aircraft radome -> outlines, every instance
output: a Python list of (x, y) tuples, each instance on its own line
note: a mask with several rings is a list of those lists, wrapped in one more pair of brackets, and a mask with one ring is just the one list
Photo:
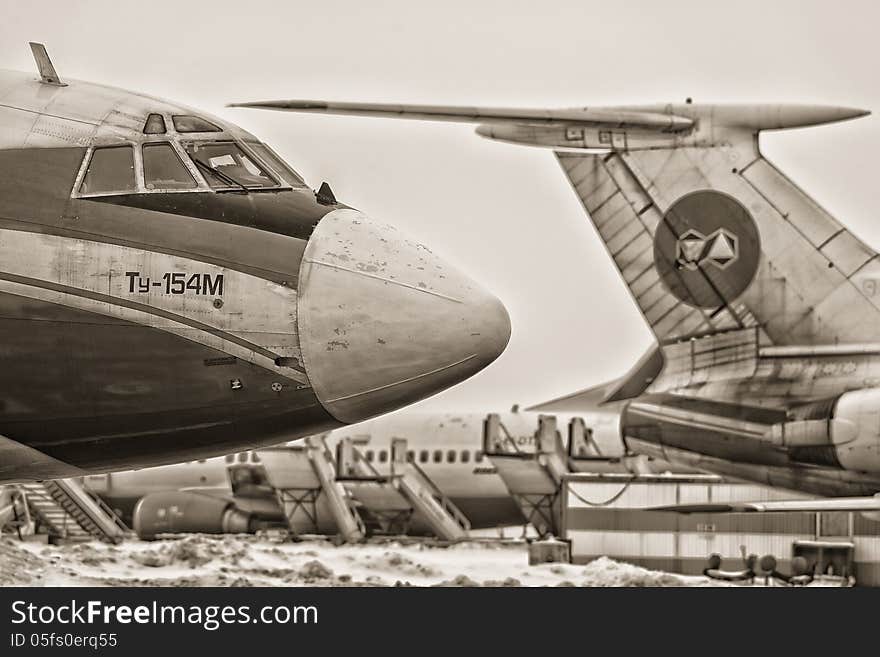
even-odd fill
[[(478, 135), (491, 139), (552, 149), (656, 340), (655, 346), (620, 380), (533, 407), (543, 412), (584, 412), (597, 401), (621, 407), (621, 434), (629, 449), (669, 461), (759, 483), (820, 495), (844, 496), (820, 509), (880, 509), (879, 496), (880, 486), (880, 258), (761, 155), (759, 140), (761, 131), (799, 128), (858, 118), (868, 112), (852, 108), (803, 105), (705, 105), (686, 103), (648, 106), (538, 110), (366, 104), (292, 100), (247, 103), (242, 106), (277, 110), (476, 122)], [(813, 502), (789, 503), (784, 510), (813, 509)]]
[(273, 150), (252, 135), (224, 120), (137, 92), (59, 78), (41, 45), (32, 44), (40, 75), (0, 70), (0, 342), (3, 346), (0, 407), (0, 482), (64, 477), (206, 457), (251, 446), (273, 444), (358, 421), (409, 404), (466, 379), (496, 358), (508, 343), (509, 321), (501, 302), (420, 244), (336, 200), (326, 183), (315, 194)]

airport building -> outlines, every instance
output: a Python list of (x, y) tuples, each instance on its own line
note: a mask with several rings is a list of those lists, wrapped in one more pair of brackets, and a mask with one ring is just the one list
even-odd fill
[(723, 570), (743, 569), (745, 555), (774, 555), (780, 572), (790, 573), (792, 558), (802, 555), (816, 573), (855, 578), (857, 585), (880, 586), (880, 523), (859, 512), (799, 512), (679, 513), (647, 510), (653, 507), (789, 499), (799, 496), (788, 491), (743, 483), (732, 483), (710, 475), (644, 475), (634, 478), (623, 475), (574, 473), (566, 475), (562, 493), (562, 538), (570, 542), (572, 563), (583, 563), (604, 556), (653, 569), (686, 574), (701, 574), (706, 567), (709, 554), (721, 555)]

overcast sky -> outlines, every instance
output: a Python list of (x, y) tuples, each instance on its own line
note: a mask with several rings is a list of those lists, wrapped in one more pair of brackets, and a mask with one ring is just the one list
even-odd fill
[[(550, 107), (676, 101), (692, 96), (696, 102), (800, 102), (850, 105), (880, 111), (878, 8), (873, 1), (599, 2), (360, 1), (165, 1), (130, 2), (83, 0), (34, 3), (0, 0), (0, 68), (34, 70), (27, 41), (45, 41), (60, 75), (134, 89), (194, 105), (243, 125), (273, 146), (316, 187), (326, 179), (340, 199), (425, 241), (505, 300), (514, 326), (510, 347), (495, 364), (471, 380), (423, 403), (422, 407), (473, 410), (539, 402), (620, 375), (649, 347), (652, 338), (551, 152), (481, 140), (468, 125), (273, 113), (223, 108), (226, 102), (281, 98)], [(880, 141), (880, 120), (873, 117), (837, 126), (765, 135), (763, 152), (857, 234), (876, 248), (880, 245), (880, 222), (875, 221), (876, 155)]]

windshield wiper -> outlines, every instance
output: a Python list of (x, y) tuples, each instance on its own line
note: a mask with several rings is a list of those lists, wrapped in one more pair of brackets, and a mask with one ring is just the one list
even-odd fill
[(191, 158), (197, 166), (210, 173), (231, 186), (240, 188), (243, 193), (248, 194), (250, 193), (249, 189), (243, 184), (232, 177), (213, 166), (199, 159), (198, 157), (192, 156)]

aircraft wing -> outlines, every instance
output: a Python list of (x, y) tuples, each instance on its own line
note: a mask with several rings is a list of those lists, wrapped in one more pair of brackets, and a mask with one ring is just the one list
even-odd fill
[(633, 368), (623, 376), (611, 381), (590, 387), (561, 397), (537, 404), (525, 410), (531, 411), (562, 412), (576, 412), (610, 410), (609, 404), (630, 399), (641, 395), (659, 374), (664, 364), (663, 352), (659, 345), (654, 344), (639, 360)]
[(541, 412), (570, 412), (601, 411), (608, 410), (600, 406), (612, 392), (619, 386), (620, 378), (616, 380), (600, 384), (554, 399), (528, 407), (526, 411)]
[(526, 109), (428, 105), (339, 102), (316, 100), (277, 100), (229, 104), (229, 107), (264, 109), (282, 111), (378, 117), (388, 117), (469, 123), (508, 123), (534, 125), (566, 125), (586, 127), (599, 127), (625, 129), (642, 129), (666, 132), (675, 132), (690, 129), (694, 123), (693, 119), (659, 111), (615, 108)]
[(672, 512), (685, 514), (698, 513), (731, 513), (754, 512), (820, 512), (843, 511), (880, 511), (880, 495), (871, 497), (825, 498), (812, 499), (747, 502), (687, 504), (652, 507), (646, 510)]

